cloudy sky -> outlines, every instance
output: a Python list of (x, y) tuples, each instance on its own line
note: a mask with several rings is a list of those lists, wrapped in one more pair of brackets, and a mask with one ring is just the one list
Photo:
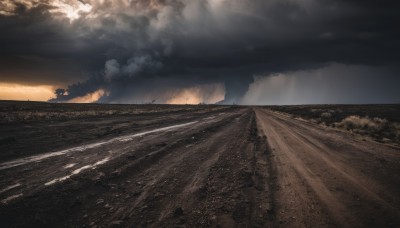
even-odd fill
[(0, 8), (0, 99), (31, 100), (47, 100), (65, 102), (148, 103), (148, 102), (182, 104), (186, 103), (267, 104), (345, 103), (400, 103), (400, 31), (398, 23), (400, 19), (400, 3), (395, 0), (378, 1), (374, 0), (1, 0)]

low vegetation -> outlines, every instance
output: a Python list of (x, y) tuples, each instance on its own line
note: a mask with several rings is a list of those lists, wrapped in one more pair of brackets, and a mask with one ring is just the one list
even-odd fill
[(0, 101), (0, 123), (19, 123), (24, 122), (47, 121), (68, 120), (95, 117), (122, 116), (126, 116), (144, 114), (154, 114), (160, 112), (164, 112), (197, 111), (204, 109), (204, 106), (208, 106), (206, 110), (213, 109), (217, 110), (218, 109), (226, 108), (228, 106), (198, 105), (170, 105), (148, 104), (135, 105), (121, 104), (110, 104), (106, 105), (100, 104), (78, 104), (58, 103), (34, 102)]
[(392, 122), (387, 121), (386, 119), (382, 119), (377, 117), (374, 118), (355, 116), (352, 115), (347, 117), (340, 122), (335, 123), (335, 127), (344, 129), (363, 135), (367, 135), (380, 141), (389, 141), (400, 142), (400, 123)]
[(308, 120), (315, 123), (335, 128), (346, 130), (353, 133), (369, 137), (377, 141), (392, 143), (400, 145), (400, 105), (300, 105), (296, 106), (268, 106), (268, 108), (276, 111), (288, 113), (296, 117)]

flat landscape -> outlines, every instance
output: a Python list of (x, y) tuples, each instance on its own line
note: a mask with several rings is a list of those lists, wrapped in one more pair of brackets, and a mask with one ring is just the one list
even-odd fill
[(154, 105), (53, 104), (49, 103), (0, 101), (0, 227), (3, 227), (185, 227), (400, 227), (400, 172), (399, 121), (400, 105), (358, 106), (264, 106), (172, 105)]

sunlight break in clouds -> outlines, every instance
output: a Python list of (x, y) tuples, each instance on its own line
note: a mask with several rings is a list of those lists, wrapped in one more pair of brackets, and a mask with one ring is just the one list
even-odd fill
[(77, 19), (79, 18), (81, 13), (88, 13), (92, 10), (92, 6), (90, 4), (81, 2), (82, 1), (70, 1), (66, 2), (66, 1), (59, 0), (57, 1), (52, 2), (52, 6), (57, 8), (49, 11), (52, 13), (61, 13), (63, 14), (72, 21)]
[(198, 104), (200, 103), (213, 104), (218, 102), (224, 100), (225, 94), (225, 89), (223, 84), (207, 84), (205, 85), (201, 85), (188, 88), (181, 89), (177, 89), (169, 94), (173, 97), (165, 102), (168, 104)]
[(89, 3), (85, 3), (81, 1), (77, 0), (56, 0), (52, 1), (48, 0), (49, 1), (27, 0), (5, 0), (0, 3), (0, 14), (7, 15), (14, 15), (18, 7), (22, 5), (28, 9), (39, 6), (40, 5), (44, 5), (52, 8), (48, 11), (53, 14), (60, 14), (66, 17), (71, 21), (78, 19), (82, 13), (89, 13), (93, 7)]

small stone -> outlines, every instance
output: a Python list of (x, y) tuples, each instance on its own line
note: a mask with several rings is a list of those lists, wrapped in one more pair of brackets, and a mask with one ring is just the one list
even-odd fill
[(128, 159), (134, 160), (138, 158), (134, 155), (128, 155)]
[(149, 206), (145, 205), (141, 208), (141, 212), (146, 211), (144, 210), (148, 209), (148, 207)]
[(161, 198), (165, 196), (165, 194), (163, 193), (158, 192), (153, 196), (156, 198)]
[(174, 217), (179, 217), (183, 215), (183, 209), (180, 207), (179, 207), (175, 209), (174, 213)]
[(97, 205), (102, 204), (104, 203), (104, 199), (98, 199), (96, 202)]
[(119, 220), (115, 220), (117, 221), (114, 221), (110, 224), (117, 226), (121, 225), (123, 221)]
[(121, 174), (121, 170), (116, 170), (112, 172), (112, 174), (113, 176), (117, 176)]

